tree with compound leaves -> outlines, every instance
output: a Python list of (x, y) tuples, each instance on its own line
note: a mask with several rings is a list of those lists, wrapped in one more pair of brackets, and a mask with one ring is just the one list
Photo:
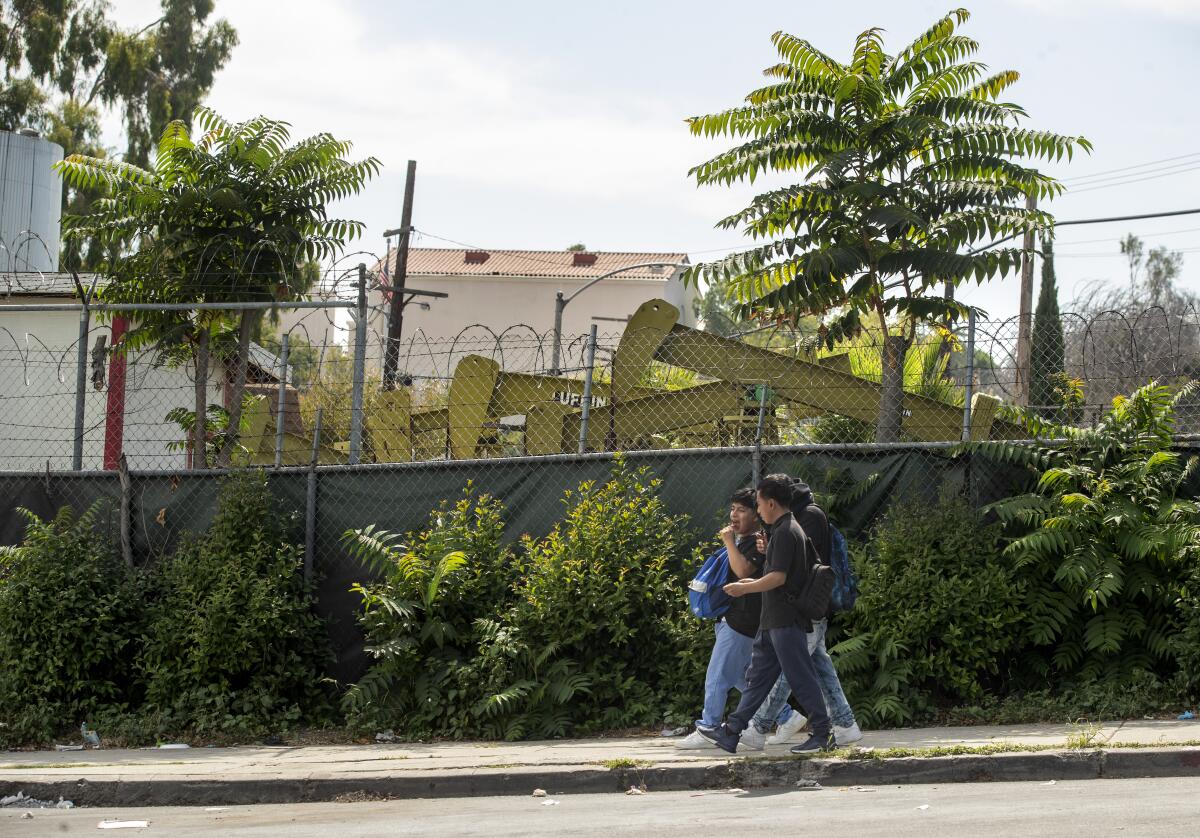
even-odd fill
[[(165, 303), (222, 303), (295, 300), (302, 293), (307, 263), (333, 259), (362, 229), (361, 222), (328, 218), (327, 204), (358, 192), (381, 167), (375, 157), (350, 162), (351, 144), (322, 133), (290, 145), (289, 124), (262, 116), (234, 125), (203, 106), (195, 114), (203, 134), (195, 141), (184, 122), (171, 122), (161, 136), (152, 170), (106, 159), (73, 155), (58, 166), (67, 182), (84, 187), (104, 186), (108, 196), (96, 202), (89, 214), (65, 218), (67, 237), (94, 237), (103, 242), (137, 242), (135, 251), (112, 258), (101, 267), (110, 280), (102, 295), (106, 302)], [(193, 452), (205, 452), (209, 355), (213, 337), (230, 326), (231, 315), (218, 311), (163, 311), (142, 312), (126, 340), (126, 347), (182, 348), (191, 354), (196, 374)], [(247, 310), (237, 315), (237, 345), (227, 435), (215, 461), (226, 467), (237, 444), (251, 333), (257, 313)], [(206, 457), (195, 454), (193, 464), (204, 468)]]
[(920, 324), (951, 321), (965, 314), (966, 306), (942, 295), (942, 288), (1002, 276), (1020, 264), (1019, 248), (971, 249), (985, 242), (1051, 226), (1049, 214), (1026, 208), (1026, 196), (1048, 199), (1063, 191), (1059, 182), (1022, 163), (1027, 158), (1057, 160), (1091, 146), (1086, 139), (1021, 128), (1024, 110), (999, 98), (1019, 77), (1013, 70), (988, 75), (986, 66), (972, 59), (979, 44), (957, 31), (970, 14), (958, 8), (893, 55), (885, 51), (881, 29), (866, 30), (857, 39), (848, 62), (839, 62), (803, 39), (778, 31), (772, 40), (782, 60), (764, 72), (773, 82), (750, 93), (744, 106), (688, 120), (693, 135), (730, 137), (739, 144), (691, 170), (699, 184), (731, 185), (767, 174), (801, 175), (803, 181), (758, 195), (749, 206), (718, 223), (760, 242), (753, 248), (689, 269), (688, 281), (731, 282), (744, 309), (763, 320), (796, 320), (809, 314), (823, 318), (821, 336), (829, 346), (874, 326), (884, 339), (881, 396), (875, 436), (880, 441), (896, 441), (901, 435), (904, 360)]

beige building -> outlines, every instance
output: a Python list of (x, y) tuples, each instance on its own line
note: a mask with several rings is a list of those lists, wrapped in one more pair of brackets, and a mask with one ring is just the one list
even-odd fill
[[(618, 342), (626, 319), (646, 300), (662, 297), (678, 307), (686, 324), (693, 325), (694, 287), (685, 287), (680, 278), (688, 257), (681, 253), (652, 253), (443, 249), (415, 247), (409, 251), (406, 288), (443, 293), (445, 298), (415, 296), (403, 309), (401, 368), (415, 375), (442, 377), (450, 375), (458, 358), (473, 353), (497, 357), (507, 369), (536, 370), (550, 368), (556, 295), (560, 290), (567, 299), (599, 277), (628, 265), (664, 263), (662, 267), (645, 267), (617, 273), (588, 288), (565, 307), (562, 326), (563, 367), (579, 366), (586, 336), (593, 322), (599, 328), (601, 355)], [(377, 286), (369, 294), (368, 369), (379, 370), (388, 326), (388, 299)], [(386, 272), (381, 262), (372, 272), (379, 286), (394, 283), (396, 255), (390, 252)]]

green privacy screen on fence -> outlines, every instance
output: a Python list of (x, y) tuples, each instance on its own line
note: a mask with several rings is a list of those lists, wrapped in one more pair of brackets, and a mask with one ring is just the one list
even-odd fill
[[(339, 539), (346, 530), (370, 525), (402, 533), (423, 527), (440, 502), (458, 498), (468, 484), (503, 501), (508, 538), (545, 535), (564, 517), (563, 494), (587, 480), (604, 480), (613, 467), (613, 455), (592, 455), (469, 461), (268, 471), (271, 487), (296, 516), (296, 540), (301, 543), (311, 530), (319, 609), (328, 621), (338, 660), (332, 675), (342, 681), (355, 680), (365, 663), (355, 617), (360, 602), (351, 585), (371, 575), (342, 549)], [(835, 473), (840, 484), (863, 487), (853, 502), (841, 508), (836, 521), (850, 537), (861, 537), (894, 498), (913, 498), (935, 503), (941, 491), (966, 492), (974, 504), (984, 504), (1015, 488), (1020, 474), (977, 457), (953, 456), (949, 446), (865, 446), (770, 447), (762, 451), (761, 474), (779, 471), (804, 478), (820, 491)], [(731, 492), (752, 482), (753, 449), (729, 448), (627, 453), (628, 464), (645, 468), (661, 482), (660, 495), (672, 513), (688, 515), (698, 540), (714, 534), (724, 516)], [(134, 561), (146, 562), (171, 551), (183, 533), (205, 529), (215, 511), (220, 475), (212, 472), (134, 472), (127, 499)], [(67, 505), (82, 511), (98, 501), (109, 501), (115, 539), (122, 491), (118, 474), (109, 472), (0, 474), (0, 544), (19, 543), (25, 522), (14, 510), (22, 506), (44, 517)], [(310, 481), (315, 483), (315, 514), (308, 521), (306, 501)]]

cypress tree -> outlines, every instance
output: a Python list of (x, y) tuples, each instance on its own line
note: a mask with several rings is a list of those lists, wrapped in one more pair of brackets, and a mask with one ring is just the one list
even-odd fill
[(1051, 240), (1043, 243), (1043, 259), (1041, 283), (1031, 339), (1030, 404), (1034, 409), (1049, 418), (1057, 418), (1061, 413), (1057, 406), (1062, 403), (1062, 396), (1056, 393), (1056, 388), (1061, 386), (1065, 369), (1065, 352), (1063, 328), (1058, 303), (1058, 296)]

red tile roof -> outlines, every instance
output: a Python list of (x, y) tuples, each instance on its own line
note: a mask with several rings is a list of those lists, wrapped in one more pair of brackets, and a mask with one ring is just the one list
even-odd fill
[[(482, 276), (575, 278), (584, 279), (596, 277), (625, 265), (659, 262), (674, 264), (688, 264), (687, 255), (682, 253), (588, 252), (596, 257), (592, 265), (576, 265), (574, 251), (477, 250), (434, 248), (410, 248), (408, 259), (407, 276)], [(642, 268), (619, 274), (617, 278), (666, 280), (672, 273), (671, 269)], [(394, 275), (395, 250), (387, 256)], [(479, 253), (487, 253), (487, 258), (480, 261)], [(468, 262), (468, 252), (473, 257)]]

